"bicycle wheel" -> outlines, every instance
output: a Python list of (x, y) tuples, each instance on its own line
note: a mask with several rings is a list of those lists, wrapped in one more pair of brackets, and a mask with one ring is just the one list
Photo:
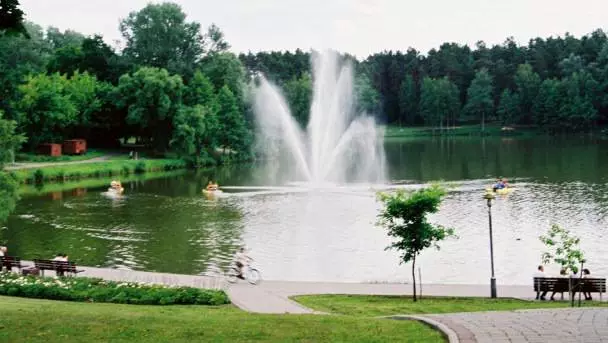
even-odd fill
[(237, 268), (230, 268), (228, 272), (226, 274), (226, 280), (230, 283), (236, 283), (238, 279), (239, 272)]
[(249, 283), (254, 285), (258, 283), (260, 281), (261, 275), (260, 277), (260, 272), (256, 269), (252, 268), (248, 270), (246, 279)]

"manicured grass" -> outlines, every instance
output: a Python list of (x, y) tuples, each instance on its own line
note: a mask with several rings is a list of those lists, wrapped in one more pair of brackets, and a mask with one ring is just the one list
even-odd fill
[[(414, 303), (408, 296), (378, 296), (356, 295), (312, 295), (310, 296), (298, 296), (293, 299), (308, 307), (319, 311), (354, 316), (380, 316), (400, 314), (429, 314), (467, 312), (488, 311), (500, 311), (524, 309), (557, 308), (570, 306), (569, 301), (529, 301), (503, 298), (495, 299), (484, 298), (448, 297), (426, 297)], [(602, 303), (595, 301), (583, 301), (583, 306), (608, 306), (608, 303)]]
[(148, 172), (168, 171), (186, 168), (186, 163), (178, 159), (151, 159), (145, 160), (114, 160), (92, 163), (66, 165), (50, 166), (38, 168), (15, 170), (13, 172), (22, 183), (26, 183), (59, 182), (67, 180), (105, 177), (119, 175), (142, 174)]
[(82, 155), (78, 155), (70, 156), (72, 155), (52, 156), (42, 155), (31, 153), (18, 153), (15, 158), (16, 162), (34, 162), (38, 163), (43, 162), (56, 162), (77, 161), (81, 161), (103, 156), (106, 155), (104, 151), (89, 149), (86, 154)]
[(445, 342), (440, 333), (418, 322), (341, 316), (315, 315), (262, 315), (245, 313), (231, 306), (175, 306), (163, 307), (155, 306), (77, 303), (4, 297), (0, 297), (0, 307), (2, 311), (0, 322), (0, 341), (5, 342), (143, 342), (327, 342)]

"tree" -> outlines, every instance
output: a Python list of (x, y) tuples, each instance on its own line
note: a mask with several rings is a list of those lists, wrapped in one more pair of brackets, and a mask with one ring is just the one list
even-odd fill
[(72, 30), (68, 30), (61, 32), (58, 28), (54, 27), (48, 27), (46, 34), (46, 39), (53, 50), (60, 49), (67, 47), (80, 47), (82, 44), (85, 37), (84, 35), (78, 32)]
[(208, 28), (207, 34), (205, 35), (205, 39), (208, 43), (207, 49), (209, 54), (213, 54), (225, 52), (230, 49), (230, 45), (225, 39), (224, 35), (220, 28), (217, 25), (213, 24)]
[(19, 0), (0, 0), (0, 36), (7, 34), (22, 34), (29, 38), (29, 36), (24, 24), (24, 13), (19, 7)]
[(534, 118), (534, 123), (545, 127), (558, 126), (563, 125), (560, 123), (559, 116), (560, 106), (562, 94), (562, 84), (559, 80), (553, 79), (547, 79), (542, 82), (537, 98), (535, 100), (533, 108)]
[(173, 125), (173, 136), (171, 142), (171, 147), (181, 156), (187, 161), (194, 166), (210, 164), (213, 160), (208, 152), (216, 147), (206, 144), (211, 140), (208, 136), (215, 133), (212, 129), (208, 129), (206, 125), (207, 117), (216, 115), (208, 108), (202, 105), (197, 105), (192, 107), (182, 106), (175, 117)]
[(419, 94), (416, 83), (411, 75), (407, 75), (402, 82), (399, 95), (400, 120), (402, 120), (407, 124), (413, 124), (417, 122), (419, 115), (418, 110), (419, 98)]
[(509, 89), (505, 89), (501, 95), (499, 104), (497, 109), (497, 113), (499, 118), (503, 124), (508, 125), (513, 124), (520, 113), (520, 104), (519, 95)]
[(589, 128), (593, 122), (597, 119), (597, 111), (593, 104), (593, 98), (597, 97), (596, 92), (598, 88), (598, 84), (589, 73), (585, 72), (579, 73), (576, 72), (571, 75), (562, 81), (564, 92), (564, 96), (559, 113), (560, 118), (564, 126), (576, 130)]
[(432, 246), (439, 249), (438, 242), (454, 235), (454, 230), (440, 225), (434, 225), (428, 222), (427, 215), (438, 212), (441, 202), (446, 193), (444, 189), (438, 186), (434, 186), (407, 193), (403, 190), (399, 190), (392, 194), (379, 193), (378, 197), (383, 204), (383, 208), (378, 216), (378, 225), (388, 230), (388, 235), (396, 240), (385, 249), (395, 249), (401, 252), (400, 263), (412, 262), (413, 300), (417, 302), (415, 270), (416, 258), (423, 250)]
[(208, 56), (202, 61), (201, 71), (210, 79), (213, 84), (215, 89), (218, 90), (226, 85), (238, 100), (242, 100), (243, 92), (243, 88), (245, 73), (243, 66), (238, 58), (234, 54), (225, 52), (223, 53), (219, 53)]
[(231, 154), (244, 157), (249, 155), (249, 146), (251, 142), (250, 132), (249, 132), (245, 118), (239, 108), (237, 100), (227, 85), (220, 89), (218, 96), (218, 101), (220, 105), (219, 118), (222, 128), (219, 132), (219, 142), (226, 154), (226, 148), (229, 148)]
[(515, 82), (517, 86), (517, 91), (520, 99), (521, 117), (519, 121), (528, 124), (532, 122), (532, 109), (541, 84), (541, 80), (538, 74), (534, 72), (530, 64), (521, 64), (518, 68), (515, 78)]
[(43, 38), (43, 33), (42, 28), (34, 24), (26, 23), (25, 26), (29, 34), (29, 39), (21, 35), (0, 35), (0, 110), (3, 110), (7, 119), (15, 119), (16, 114), (10, 103), (16, 100), (17, 90), (18, 86), (24, 82), (28, 75), (41, 73), (45, 71), (50, 50), (47, 43)]
[(25, 84), (18, 87), (18, 100), (13, 104), (18, 114), (17, 122), (21, 131), (27, 135), (30, 150), (42, 143), (53, 142), (60, 142), (66, 138), (66, 130), (77, 123), (78, 109), (72, 101), (68, 91), (69, 81), (66, 76), (56, 73), (51, 75), (41, 74), (28, 77)]
[(427, 77), (423, 81), (421, 91), (420, 111), (426, 124), (437, 125), (442, 128), (445, 119), (446, 129), (450, 123), (455, 123), (460, 108), (460, 104), (458, 94), (458, 89), (449, 79), (445, 78), (435, 80)]
[(195, 22), (186, 22), (186, 15), (178, 4), (165, 2), (160, 4), (149, 4), (138, 12), (131, 12), (128, 17), (122, 20), (120, 24), (120, 30), (126, 41), (126, 46), (123, 53), (135, 63), (141, 66), (149, 66), (167, 69), (169, 72), (187, 76), (191, 75), (203, 55), (204, 40), (200, 30), (200, 24)]
[(0, 111), (0, 223), (4, 222), (10, 213), (14, 210), (18, 197), (17, 193), (18, 187), (18, 182), (12, 175), (4, 171), (3, 168), (5, 163), (13, 159), (15, 151), (19, 149), (21, 144), (27, 139), (23, 136), (15, 133), (16, 125), (15, 121), (4, 120), (2, 117), (2, 113)]
[(285, 96), (290, 108), (292, 114), (301, 126), (304, 127), (308, 124), (312, 98), (312, 79), (309, 73), (305, 73), (299, 78), (295, 78), (286, 83), (284, 87)]
[(482, 132), (485, 132), (485, 124), (486, 118), (493, 114), (493, 106), (494, 106), (492, 94), (493, 88), (493, 82), (491, 77), (486, 69), (482, 69), (476, 73), (475, 77), (467, 91), (467, 102), (464, 110), (470, 115), (481, 120)]
[[(378, 114), (379, 109), (380, 105), (380, 98), (379, 94), (372, 84), (368, 76), (364, 74), (359, 74), (355, 79), (355, 83), (354, 87), (356, 102), (356, 111), (360, 113), (374, 114)], [(310, 81), (311, 85), (310, 88), (312, 92), (312, 81)]]
[(214, 87), (209, 78), (199, 70), (197, 70), (189, 82), (184, 90), (183, 103), (188, 106), (203, 105), (213, 108), (217, 111), (218, 104), (217, 104)]
[(552, 261), (560, 265), (562, 269), (576, 273), (577, 273), (582, 262), (584, 262), (584, 255), (579, 246), (581, 238), (571, 235), (569, 231), (556, 224), (553, 224), (545, 235), (539, 236), (540, 241), (547, 247), (548, 251), (542, 253), (541, 258), (543, 264), (547, 264)]
[(158, 151), (164, 151), (168, 148), (173, 129), (173, 118), (181, 106), (183, 87), (183, 83), (180, 75), (171, 75), (167, 70), (150, 67), (143, 67), (133, 74), (125, 74), (120, 78), (117, 90), (120, 98), (118, 106), (128, 110), (127, 123), (136, 127), (138, 133), (147, 143)]

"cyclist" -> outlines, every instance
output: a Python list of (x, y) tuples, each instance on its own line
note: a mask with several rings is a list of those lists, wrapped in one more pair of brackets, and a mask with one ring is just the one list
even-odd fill
[(239, 270), (239, 274), (238, 277), (242, 279), (244, 279), (243, 274), (243, 268), (249, 264), (249, 262), (253, 260), (253, 259), (248, 256), (245, 252), (245, 248), (241, 247), (237, 252), (235, 255), (235, 259), (236, 265)]

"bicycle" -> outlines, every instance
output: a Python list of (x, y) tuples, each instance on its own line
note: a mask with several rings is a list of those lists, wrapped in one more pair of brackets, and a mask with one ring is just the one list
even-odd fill
[(261, 277), (260, 272), (256, 269), (248, 265), (243, 267), (243, 271), (242, 276), (239, 269), (236, 265), (231, 267), (226, 274), (226, 278), (229, 283), (236, 283), (240, 279), (245, 280), (251, 284), (256, 285), (260, 281)]

